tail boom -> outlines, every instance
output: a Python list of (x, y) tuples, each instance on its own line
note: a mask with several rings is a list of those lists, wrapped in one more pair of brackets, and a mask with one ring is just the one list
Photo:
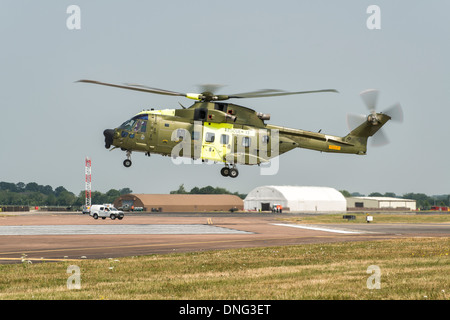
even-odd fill
[(267, 129), (277, 129), (280, 133), (280, 137), (283, 136), (290, 142), (286, 143), (280, 139), (280, 154), (288, 151), (296, 147), (314, 150), (323, 152), (365, 155), (367, 151), (367, 144), (368, 138), (374, 135), (385, 123), (391, 119), (388, 115), (381, 113), (373, 113), (367, 117), (367, 120), (362, 124), (343, 137), (336, 136), (301, 130), (275, 126), (267, 126)]

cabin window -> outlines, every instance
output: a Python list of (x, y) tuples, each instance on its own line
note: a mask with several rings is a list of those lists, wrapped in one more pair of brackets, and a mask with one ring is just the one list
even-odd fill
[(177, 138), (181, 140), (185, 138), (186, 134), (186, 130), (184, 129), (177, 129), (177, 133), (176, 134)]
[(205, 141), (210, 143), (214, 142), (215, 138), (215, 133), (211, 132), (207, 132), (205, 136)]
[(223, 134), (222, 133), (220, 140), (221, 144), (225, 144), (224, 145), (229, 143), (229, 135)]
[(250, 147), (251, 141), (250, 137), (243, 137), (242, 142), (242, 146), (246, 147)]
[(202, 121), (206, 119), (207, 113), (207, 109), (205, 108), (198, 108), (194, 110), (194, 120), (198, 120)]
[(221, 112), (226, 112), (228, 105), (229, 104), (221, 103), (215, 103), (214, 108), (216, 110), (223, 111)]
[(199, 140), (200, 136), (200, 131), (193, 131), (193, 135), (192, 136), (193, 140)]

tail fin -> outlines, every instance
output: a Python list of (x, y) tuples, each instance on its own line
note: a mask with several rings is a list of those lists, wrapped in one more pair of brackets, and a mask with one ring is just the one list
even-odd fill
[(357, 149), (357, 154), (366, 154), (367, 148), (367, 142), (368, 138), (374, 135), (380, 130), (382, 126), (388, 122), (392, 118), (386, 114), (380, 113), (372, 113), (367, 117), (366, 121), (351, 131), (348, 135), (344, 137), (344, 141), (354, 144)]

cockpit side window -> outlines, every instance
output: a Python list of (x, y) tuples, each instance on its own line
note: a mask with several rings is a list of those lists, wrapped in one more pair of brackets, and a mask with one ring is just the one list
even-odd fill
[(134, 124), (133, 131), (136, 132), (141, 132), (145, 133), (146, 132), (146, 128), (147, 122), (144, 120), (137, 120), (135, 126)]

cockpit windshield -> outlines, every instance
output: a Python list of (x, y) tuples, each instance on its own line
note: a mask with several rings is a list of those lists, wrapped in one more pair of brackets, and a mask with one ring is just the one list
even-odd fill
[(148, 116), (149, 115), (146, 114), (142, 115), (138, 115), (127, 121), (122, 124), (119, 128), (124, 130), (131, 131), (134, 127), (134, 131), (136, 131), (145, 132), (146, 128), (146, 120), (148, 120)]
[(122, 129), (127, 130), (131, 130), (131, 129), (135, 123), (137, 121), (133, 118), (123, 123), (119, 128)]

